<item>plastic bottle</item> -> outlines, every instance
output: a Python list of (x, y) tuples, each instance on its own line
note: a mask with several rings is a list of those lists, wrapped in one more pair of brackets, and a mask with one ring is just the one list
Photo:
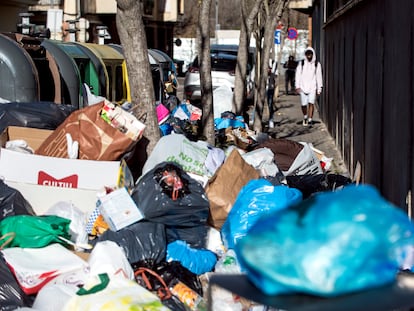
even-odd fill
[(233, 249), (230, 249), (221, 255), (215, 267), (215, 272), (226, 273), (241, 273), (241, 269), (238, 262), (237, 257)]

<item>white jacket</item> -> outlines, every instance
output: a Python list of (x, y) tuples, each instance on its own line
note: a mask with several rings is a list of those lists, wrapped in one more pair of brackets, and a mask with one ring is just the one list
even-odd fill
[(296, 70), (296, 74), (295, 79), (296, 89), (300, 88), (304, 93), (308, 94), (316, 91), (318, 94), (321, 93), (323, 85), (321, 64), (318, 61), (315, 67), (316, 57), (316, 53), (312, 47), (308, 47), (305, 51), (312, 50), (313, 54), (312, 60), (310, 62), (305, 56), (303, 67), (302, 66), (302, 61), (299, 61), (298, 66)]

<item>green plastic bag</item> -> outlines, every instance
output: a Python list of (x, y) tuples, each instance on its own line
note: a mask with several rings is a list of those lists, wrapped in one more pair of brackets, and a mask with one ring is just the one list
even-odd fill
[[(4, 237), (11, 233), (15, 235), (12, 241), (4, 246), (7, 247), (39, 248), (46, 246), (52, 243), (59, 243), (66, 245), (67, 243), (58, 237), (62, 237), (67, 240), (70, 240), (69, 227), (71, 220), (54, 215), (42, 216), (20, 215), (10, 216), (0, 221), (0, 237)], [(0, 238), (0, 245), (2, 241), (2, 238)]]

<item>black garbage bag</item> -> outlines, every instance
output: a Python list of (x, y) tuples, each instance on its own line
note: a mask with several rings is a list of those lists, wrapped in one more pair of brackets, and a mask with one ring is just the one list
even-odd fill
[(197, 292), (201, 296), (203, 296), (203, 288), (199, 278), (197, 274), (195, 274), (186, 268), (178, 261), (169, 261), (167, 262), (165, 261), (156, 266), (154, 270), (165, 280), (167, 284), (171, 284), (177, 281), (181, 281), (193, 290)]
[(166, 248), (167, 246), (165, 229), (164, 224), (145, 221), (140, 221), (124, 228), (116, 232), (109, 230), (106, 231), (96, 239), (92, 241), (92, 245), (101, 241), (105, 241), (109, 240), (115, 242), (123, 249), (130, 264), (138, 263), (150, 266), (159, 263), (164, 260), (166, 256)]
[(171, 112), (175, 109), (176, 109), (179, 104), (179, 100), (176, 96), (172, 95), (170, 95), (163, 103), (166, 108)]
[(351, 179), (345, 176), (337, 174), (317, 174), (315, 175), (304, 175), (286, 176), (286, 180), (289, 187), (295, 188), (301, 191), (304, 199), (308, 198), (313, 194), (318, 192), (327, 191), (332, 191), (352, 183)]
[(133, 190), (131, 196), (144, 216), (145, 220), (161, 223), (167, 226), (178, 227), (192, 227), (207, 224), (207, 220), (209, 212), (209, 202), (202, 185), (188, 175), (179, 164), (172, 162), (162, 162), (157, 165), (151, 170), (141, 177)]
[(192, 248), (199, 249), (206, 249), (207, 245), (209, 225), (199, 225), (197, 226), (188, 227), (176, 226), (166, 226), (167, 244), (171, 243), (178, 240), (182, 240), (187, 242)]
[(134, 184), (141, 175), (142, 175), (142, 171), (145, 164), (148, 158), (147, 147), (150, 141), (146, 137), (142, 137), (133, 147), (132, 149), (128, 151), (123, 155), (121, 159), (125, 160), (126, 163), (132, 174), (134, 182)]
[(31, 307), (34, 301), (34, 297), (28, 295), (23, 292), (6, 263), (2, 255), (0, 255), (0, 311), (11, 311), (23, 307)]
[(175, 133), (184, 135), (185, 136), (191, 141), (196, 141), (202, 138), (201, 127), (201, 121), (199, 120), (182, 120), (178, 118), (174, 117), (170, 117), (167, 121), (170, 125)]
[(0, 178), (0, 221), (9, 216), (22, 215), (35, 215), (35, 212), (30, 204), (23, 196), (19, 191), (15, 189), (10, 187), (6, 184)]
[(31, 102), (27, 103), (11, 102), (9, 103), (4, 103), (0, 104), (0, 131), (2, 131), (9, 126), (18, 126), (54, 130), (76, 109), (73, 106), (58, 104), (51, 102)]
[[(178, 284), (182, 284), (197, 295), (203, 297), (203, 292), (202, 285), (197, 275), (188, 270), (177, 261), (172, 261), (170, 262), (164, 261), (154, 266), (136, 265), (132, 265), (135, 274), (136, 280), (140, 285), (151, 291), (158, 293), (163, 293), (163, 296), (168, 299), (161, 299), (161, 302), (170, 309), (176, 311), (185, 311), (190, 309), (174, 294), (174, 287)], [(191, 299), (192, 297), (187, 291), (182, 294), (187, 294), (184, 298)], [(169, 291), (170, 296), (165, 297)]]
[(169, 310), (180, 311), (188, 311), (188, 310), (183, 302), (181, 302), (179, 298), (171, 292), (168, 284), (157, 272), (152, 269), (145, 266), (134, 266), (134, 274), (136, 282), (141, 286), (145, 288), (149, 291), (157, 295), (163, 305), (167, 307)]

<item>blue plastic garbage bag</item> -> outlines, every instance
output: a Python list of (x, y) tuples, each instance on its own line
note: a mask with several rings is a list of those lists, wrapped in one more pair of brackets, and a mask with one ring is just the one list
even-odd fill
[(178, 261), (183, 266), (193, 273), (199, 275), (207, 272), (211, 272), (214, 268), (217, 262), (217, 258), (215, 254), (211, 251), (207, 249), (196, 249), (191, 247), (184, 241), (178, 240), (167, 245), (167, 255), (166, 257), (167, 261)]
[(275, 186), (269, 181), (265, 179), (256, 179), (248, 182), (240, 191), (233, 206), (228, 215), (221, 229), (221, 233), (224, 245), (227, 249), (233, 249), (238, 240), (242, 238), (258, 219), (271, 212), (286, 208), (291, 205), (295, 205), (302, 200), (302, 193), (297, 189), (288, 187), (284, 185), (279, 185)]
[(239, 127), (244, 128), (246, 127), (245, 123), (241, 120), (239, 119), (221, 118), (215, 118), (214, 121), (216, 130), (225, 129), (230, 127), (237, 128)]
[(414, 226), (405, 213), (384, 199), (373, 186), (365, 185), (360, 186), (350, 185), (336, 192), (327, 192), (319, 193), (295, 206), (272, 214), (265, 218), (260, 219), (238, 243), (235, 249), (240, 265), (246, 272), (249, 279), (265, 293), (270, 295), (299, 292), (327, 297), (340, 295), (361, 290), (377, 287), (393, 282), (414, 240)]
[(171, 134), (173, 130), (173, 126), (168, 122), (168, 119), (167, 122), (164, 123), (160, 125), (159, 126), (161, 132), (161, 136), (165, 136)]

